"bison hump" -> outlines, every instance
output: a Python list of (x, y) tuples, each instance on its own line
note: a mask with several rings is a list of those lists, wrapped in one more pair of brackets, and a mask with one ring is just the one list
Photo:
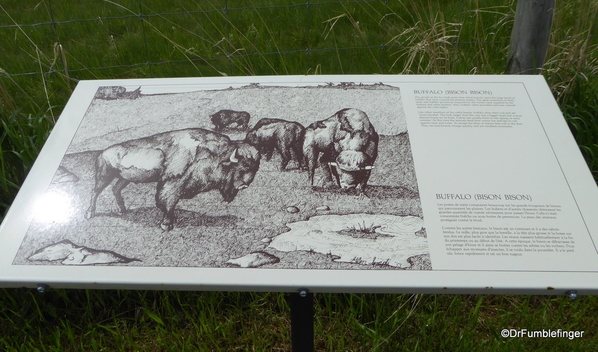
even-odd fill
[(340, 111), (339, 110), (338, 115), (339, 121), (341, 125), (341, 129), (347, 131), (365, 131), (369, 132), (373, 131), (368, 117), (366, 113), (360, 110), (356, 109), (344, 109)]
[(176, 136), (174, 141), (167, 151), (163, 179), (170, 179), (179, 177), (185, 173), (193, 163), (203, 164), (201, 160), (208, 159), (217, 159), (222, 152), (229, 149), (230, 140), (225, 136), (208, 131), (198, 130), (188, 130), (189, 133), (182, 133)]

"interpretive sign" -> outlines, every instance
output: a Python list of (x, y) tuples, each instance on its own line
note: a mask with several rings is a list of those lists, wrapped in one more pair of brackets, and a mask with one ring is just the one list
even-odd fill
[(218, 290), (289, 291), (305, 288), (313, 292), (404, 292), (560, 294), (573, 289), (580, 294), (598, 294), (598, 189), (543, 77), (536, 76), (289, 76), (80, 81), (0, 228), (0, 287), (47, 285), (66, 288), (124, 288)]

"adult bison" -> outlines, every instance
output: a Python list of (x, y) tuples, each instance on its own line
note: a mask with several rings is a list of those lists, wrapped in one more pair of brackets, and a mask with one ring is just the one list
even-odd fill
[(231, 141), (227, 136), (203, 129), (184, 129), (161, 133), (147, 137), (128, 141), (108, 147), (97, 156), (95, 167), (95, 186), (92, 193), (90, 206), (85, 215), (88, 220), (95, 215), (97, 197), (116, 178), (117, 180), (112, 189), (121, 213), (125, 213), (126, 209), (121, 192), (130, 182), (141, 183), (157, 182), (156, 195), (156, 207), (161, 210), (164, 216), (161, 222), (161, 228), (168, 232), (175, 226), (175, 207), (180, 199), (191, 199), (199, 193), (214, 190), (219, 190), (225, 202), (231, 202), (240, 190), (247, 188), (252, 182), (259, 167), (260, 159), (259, 152), (252, 146)]
[(250, 113), (243, 111), (221, 110), (211, 115), (210, 114), (211, 120), (215, 127), (215, 131), (221, 131), (227, 126), (235, 123), (245, 131), (247, 130), (250, 118)]
[(308, 169), (310, 184), (314, 187), (314, 176), (318, 159), (327, 183), (331, 183), (333, 174), (338, 184), (343, 190), (354, 189), (362, 191), (366, 188), (377, 153), (379, 137), (366, 114), (361, 110), (349, 108), (340, 110), (327, 119), (315, 122), (306, 128), (303, 146), (303, 151)]
[(246, 134), (245, 143), (255, 146), (265, 158), (266, 160), (270, 160), (274, 151), (277, 150), (281, 157), (280, 171), (284, 171), (286, 167), (291, 160), (296, 160), (301, 168), (303, 156), (302, 147), (305, 129), (300, 123), (279, 119), (263, 118)]

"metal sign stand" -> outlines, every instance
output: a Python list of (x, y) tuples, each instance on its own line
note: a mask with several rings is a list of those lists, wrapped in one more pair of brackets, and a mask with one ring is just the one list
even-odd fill
[(291, 326), (292, 348), (293, 352), (314, 352), (314, 302), (313, 293), (309, 293), (307, 289), (302, 289), (295, 293), (290, 293), (289, 298), (289, 303), (291, 311)]

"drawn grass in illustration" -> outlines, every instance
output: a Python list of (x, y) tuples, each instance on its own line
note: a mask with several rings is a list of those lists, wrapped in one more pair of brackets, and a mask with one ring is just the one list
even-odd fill
[(351, 226), (346, 229), (339, 231), (341, 234), (350, 236), (356, 238), (375, 239), (379, 237), (391, 237), (388, 235), (376, 233), (376, 229), (383, 227), (381, 225), (376, 225), (373, 223), (366, 225), (365, 221)]

